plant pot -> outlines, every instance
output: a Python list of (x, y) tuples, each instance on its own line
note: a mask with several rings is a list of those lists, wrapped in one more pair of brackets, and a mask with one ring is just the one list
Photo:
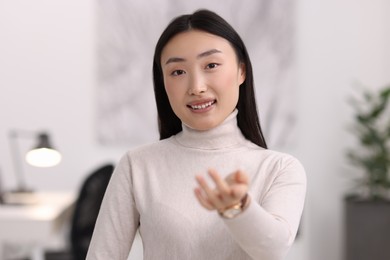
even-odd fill
[(349, 197), (345, 199), (345, 219), (346, 223), (345, 244), (345, 252), (346, 260), (390, 260), (390, 201), (384, 200), (363, 200), (356, 197)]

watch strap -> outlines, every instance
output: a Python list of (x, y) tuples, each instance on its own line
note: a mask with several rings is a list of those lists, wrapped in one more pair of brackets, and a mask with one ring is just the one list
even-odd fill
[(220, 216), (221, 216), (228, 219), (233, 218), (241, 213), (243, 213), (242, 212), (246, 206), (248, 198), (248, 194), (246, 193), (244, 197), (238, 202), (240, 203), (235, 204), (220, 211), (219, 212)]

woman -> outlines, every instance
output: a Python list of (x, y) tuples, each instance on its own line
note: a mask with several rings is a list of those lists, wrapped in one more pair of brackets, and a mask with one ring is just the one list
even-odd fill
[(162, 34), (156, 46), (153, 65), (154, 87), (158, 113), (160, 141), (140, 147), (124, 155), (116, 168), (105, 195), (90, 246), (87, 259), (127, 259), (135, 234), (139, 228), (144, 248), (144, 259), (283, 259), (295, 238), (304, 204), (306, 181), (304, 169), (294, 157), (267, 149), (258, 118), (255, 101), (251, 63), (245, 47), (239, 36), (229, 24), (213, 12), (201, 10), (192, 14), (178, 17), (171, 22)]

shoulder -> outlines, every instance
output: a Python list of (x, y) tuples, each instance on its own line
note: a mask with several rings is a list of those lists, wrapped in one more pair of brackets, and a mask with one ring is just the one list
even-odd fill
[(142, 158), (147, 158), (151, 159), (155, 156), (158, 156), (172, 149), (172, 144), (171, 137), (167, 139), (161, 140), (154, 142), (142, 145), (129, 150), (123, 155), (121, 160), (124, 160), (131, 161), (135, 159)]
[(267, 149), (262, 152), (266, 162), (267, 160), (268, 162), (270, 167), (272, 167), (276, 169), (279, 175), (288, 174), (286, 175), (294, 176), (296, 177), (305, 179), (306, 173), (303, 164), (294, 156), (290, 154), (283, 152), (272, 150)]
[(130, 149), (123, 154), (120, 158), (117, 164), (116, 168), (114, 172), (125, 173), (132, 172), (132, 169), (137, 166), (150, 164), (150, 162), (154, 162), (158, 160), (166, 154), (170, 154), (166, 150), (172, 150), (171, 146), (172, 146), (170, 139), (166, 139), (146, 144)]
[(300, 164), (300, 162), (296, 157), (289, 153), (279, 151), (270, 149), (267, 149), (260, 147), (259, 146), (257, 150), (261, 156), (268, 160), (272, 161), (281, 165), (287, 165), (293, 163), (291, 164), (297, 163), (295, 164)]
[(283, 152), (281, 152), (273, 150), (266, 150), (269, 156), (273, 158), (278, 161), (281, 166), (286, 166), (294, 164), (300, 165), (302, 166), (301, 162), (296, 157), (291, 154)]

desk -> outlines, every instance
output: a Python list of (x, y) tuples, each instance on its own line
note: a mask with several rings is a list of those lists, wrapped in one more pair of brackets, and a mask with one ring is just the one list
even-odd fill
[(76, 197), (74, 193), (56, 192), (36, 192), (38, 193), (28, 194), (21, 198), (14, 195), (9, 195), (7, 201), (16, 201), (14, 200), (29, 201), (24, 205), (0, 204), (0, 259), (3, 259), (4, 252), (3, 249), (8, 244), (23, 245), (27, 245), (32, 248), (31, 257), (33, 260), (43, 259), (43, 253), (45, 248), (49, 245), (62, 240), (64, 243), (64, 235), (63, 237), (64, 226), (69, 225), (73, 207)]

